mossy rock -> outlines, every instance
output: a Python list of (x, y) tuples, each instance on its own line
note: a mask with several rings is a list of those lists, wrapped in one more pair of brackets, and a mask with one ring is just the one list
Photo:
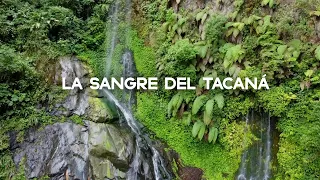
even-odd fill
[(90, 122), (89, 125), (89, 149), (90, 159), (95, 159), (95, 161), (90, 160), (93, 167), (99, 167), (100, 162), (110, 161), (112, 165), (111, 169), (118, 169), (123, 172), (129, 171), (129, 163), (132, 156), (132, 152), (134, 152), (134, 145), (133, 147), (134, 141), (132, 135), (126, 132), (119, 129), (120, 127), (109, 124), (98, 123)]
[(106, 102), (104, 102), (102, 98), (93, 97), (89, 97), (89, 107), (87, 113), (88, 118), (92, 121), (94, 122), (103, 123), (110, 123), (114, 121), (118, 118), (116, 113), (112, 110)]

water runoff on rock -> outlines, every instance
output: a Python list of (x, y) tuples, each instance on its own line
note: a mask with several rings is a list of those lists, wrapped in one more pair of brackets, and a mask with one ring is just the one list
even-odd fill
[(256, 113), (252, 111), (245, 118), (247, 131), (248, 133), (249, 128), (254, 135), (259, 139), (253, 143), (249, 148), (245, 150), (243, 154), (242, 154), (240, 167), (237, 174), (236, 179), (239, 180), (267, 180), (271, 178), (271, 169), (272, 147), (272, 138), (273, 134), (274, 124), (271, 124), (271, 121), (269, 113)]
[[(134, 90), (123, 90), (121, 101), (111, 92), (109, 90), (103, 89), (105, 96), (116, 105), (118, 109), (123, 122), (127, 125), (134, 135), (135, 137), (135, 149), (134, 156), (130, 165), (130, 169), (127, 173), (127, 179), (131, 180), (144, 179), (153, 179), (157, 180), (168, 179), (172, 179), (165, 166), (164, 161), (157, 149), (153, 147), (152, 142), (148, 135), (142, 132), (142, 125), (136, 121), (133, 115), (132, 111), (132, 107), (135, 103), (135, 99), (136, 99)], [(110, 47), (107, 51), (106, 64), (106, 74), (108, 78), (113, 57), (113, 52), (115, 48), (116, 44), (117, 34), (119, 19), (119, 8), (120, 10), (119, 2), (116, 2), (113, 8), (112, 21), (112, 29), (109, 38)], [(123, 54), (122, 58), (123, 72), (123, 78), (134, 77), (136, 73), (135, 66), (132, 53), (130, 50), (126, 50)], [(126, 0), (126, 6), (124, 9), (126, 16), (125, 18), (126, 24), (130, 23), (131, 0)], [(126, 31), (126, 43), (130, 42), (128, 41), (129, 36), (128, 33), (129, 29), (127, 27)]]

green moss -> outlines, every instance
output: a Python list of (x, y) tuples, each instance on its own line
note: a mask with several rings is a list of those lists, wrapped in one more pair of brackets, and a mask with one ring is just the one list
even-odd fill
[(130, 35), (131, 41), (130, 39), (129, 47), (133, 52), (135, 64), (140, 76), (147, 77), (152, 77), (156, 76), (156, 68), (155, 53), (153, 49), (149, 47), (145, 46), (143, 40), (138, 37), (137, 32), (132, 30), (131, 32), (130, 30)]
[(77, 115), (72, 115), (70, 118), (70, 120), (76, 124), (83, 125), (84, 125), (83, 118)]
[(263, 107), (273, 115), (278, 116), (280, 116), (287, 112), (289, 103), (293, 100), (297, 98), (297, 96), (290, 92), (285, 92), (285, 89), (282, 87), (274, 87), (267, 91), (262, 91), (258, 92), (258, 101), (261, 105)]
[(111, 122), (116, 119), (117, 115), (115, 111), (111, 108), (109, 106), (107, 102), (103, 101), (103, 99), (101, 98), (89, 97), (89, 106), (87, 115), (90, 120), (96, 122), (102, 123), (107, 122)]
[(105, 76), (104, 71), (105, 73), (105, 52), (102, 50), (92, 51), (88, 50), (88, 51), (83, 52), (77, 55), (78, 58), (82, 61), (89, 65), (90, 67), (93, 71), (93, 76), (95, 76), (99, 78), (101, 78)]
[(301, 98), (298, 103), (294, 104), (288, 111), (286, 117), (280, 119), (279, 124), (280, 129), (282, 132), (280, 136), (280, 143), (279, 152), (277, 157), (279, 162), (279, 171), (277, 175), (277, 179), (297, 179), (301, 180), (314, 179), (318, 179), (320, 176), (319, 172), (320, 162), (319, 154), (320, 138), (319, 132), (320, 126), (319, 116), (320, 104), (318, 101), (313, 101), (306, 96)]
[(16, 167), (12, 159), (12, 155), (10, 152), (6, 151), (0, 153), (0, 179), (5, 179), (20, 180), (24, 180), (26, 179), (24, 171), (25, 158), (22, 159), (20, 163), (18, 168), (16, 170)]

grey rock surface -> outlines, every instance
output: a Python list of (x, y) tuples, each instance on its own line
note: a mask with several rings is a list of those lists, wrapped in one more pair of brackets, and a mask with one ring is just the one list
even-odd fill
[(25, 171), (27, 179), (38, 178), (47, 175), (53, 179), (66, 179), (64, 178), (85, 180), (89, 179), (104, 179), (125, 178), (125, 174), (129, 167), (129, 163), (134, 152), (133, 141), (133, 136), (115, 125), (94, 123), (89, 121), (87, 127), (67, 122), (47, 126), (43, 129), (31, 129), (26, 133), (24, 142), (18, 143), (13, 138), (12, 142), (14, 162), (17, 166), (23, 162), (25, 163)]
[(117, 116), (106, 103), (103, 103), (97, 92), (91, 89), (89, 84), (90, 74), (88, 68), (79, 60), (72, 56), (70, 57), (61, 57), (59, 61), (56, 66), (55, 82), (60, 86), (59, 82), (62, 82), (62, 78), (65, 78), (65, 84), (67, 87), (71, 87), (75, 78), (79, 78), (83, 89), (75, 88), (71, 90), (65, 90), (70, 92), (63, 103), (58, 104), (56, 109), (53, 115), (62, 115), (69, 116), (73, 115), (86, 116), (90, 120), (97, 122), (103, 122), (112, 121), (117, 118)]

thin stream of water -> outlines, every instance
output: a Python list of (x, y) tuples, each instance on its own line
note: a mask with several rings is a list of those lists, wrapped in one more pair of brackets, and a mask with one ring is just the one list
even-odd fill
[[(254, 144), (247, 148), (242, 155), (240, 167), (237, 174), (236, 179), (239, 180), (267, 180), (271, 178), (271, 171), (272, 145), (272, 138), (271, 119), (269, 113), (260, 113), (262, 114), (251, 112), (247, 114), (246, 121), (246, 129), (245, 133), (249, 133), (248, 129), (259, 139), (252, 143)], [(244, 145), (246, 142), (244, 138)]]

